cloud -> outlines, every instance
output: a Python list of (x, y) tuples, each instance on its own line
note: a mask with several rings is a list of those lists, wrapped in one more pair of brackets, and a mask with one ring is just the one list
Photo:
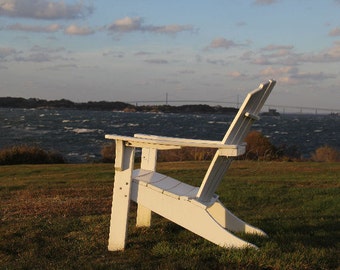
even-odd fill
[(190, 25), (180, 25), (176, 24), (159, 26), (151, 25), (145, 25), (143, 19), (139, 17), (133, 17), (135, 18), (128, 17), (124, 17), (126, 18), (119, 19), (115, 21), (107, 27), (107, 30), (112, 33), (117, 33), (138, 32), (136, 31), (143, 32), (161, 33), (166, 34), (174, 34), (185, 31), (194, 31), (193, 27)]
[(79, 67), (75, 64), (62, 64), (60, 65), (56, 65), (48, 67), (40, 68), (40, 70), (45, 70), (58, 71), (68, 69), (75, 69)]
[(297, 53), (293, 51), (294, 47), (289, 45), (269, 45), (266, 47), (262, 48), (258, 51), (248, 51), (243, 54), (239, 59), (253, 64), (260, 65), (280, 65), (295, 66), (307, 63), (333, 63), (340, 62), (340, 41), (335, 41), (332, 46), (322, 51), (310, 53)]
[(276, 45), (272, 44), (255, 51), (247, 51), (242, 54), (239, 59), (246, 62), (257, 65), (286, 65), (291, 66), (298, 65), (300, 60), (301, 54), (298, 54), (293, 51), (294, 47), (290, 45)]
[(261, 75), (269, 77), (278, 77), (285, 76), (288, 74), (292, 75), (298, 73), (298, 68), (290, 66), (285, 66), (287, 67), (281, 67), (277, 68), (269, 67), (265, 69), (263, 69), (260, 73)]
[(225, 39), (226, 38), (217, 38), (213, 40), (212, 40), (208, 48), (216, 49), (221, 48), (228, 49), (232, 47), (236, 47), (241, 45), (240, 44), (236, 44), (234, 41)]
[(45, 53), (54, 54), (52, 53), (57, 53), (66, 52), (66, 49), (63, 47), (55, 47), (57, 48), (49, 47), (43, 47), (37, 45), (33, 46), (30, 50), (32, 52)]
[(328, 79), (332, 78), (336, 78), (337, 77), (333, 74), (327, 74), (323, 72), (311, 73), (313, 72), (304, 72), (306, 73), (301, 73), (295, 74), (291, 76), (294, 79), (302, 79), (311, 80), (315, 80), (319, 81)]
[(340, 41), (335, 41), (332, 47), (327, 50), (328, 54), (332, 57), (338, 60), (340, 60)]
[(143, 20), (139, 17), (134, 18), (126, 17), (125, 18), (119, 19), (115, 21), (115, 22), (108, 26), (108, 30), (114, 32), (124, 32), (141, 31), (142, 29), (142, 24)]
[(46, 26), (36, 25), (25, 25), (18, 23), (14, 24), (13, 24), (6, 27), (7, 30), (22, 31), (27, 32), (31, 32), (48, 33), (57, 32), (62, 27), (58, 24), (51, 24)]
[(193, 31), (193, 27), (190, 25), (184, 25), (172, 24), (174, 25), (156, 26), (147, 26), (146, 29), (148, 31), (158, 33), (174, 34), (185, 31)]
[(96, 32), (92, 29), (86, 26), (85, 27), (81, 27), (74, 24), (73, 24), (69, 26), (64, 30), (64, 32), (65, 34), (70, 35), (90, 35)]
[(16, 61), (21, 62), (37, 62), (35, 63), (49, 62), (55, 59), (48, 54), (44, 53), (33, 53), (27, 56), (20, 56), (15, 58)]
[(294, 46), (288, 45), (281, 45), (271, 44), (261, 49), (263, 51), (269, 51), (284, 50), (291, 50), (295, 47)]
[(228, 62), (222, 59), (207, 59), (206, 62), (210, 64), (219, 65), (224, 66), (229, 64)]
[(85, 17), (93, 12), (93, 6), (86, 6), (83, 2), (85, 1), (79, 1), (73, 4), (68, 4), (61, 0), (57, 1), (41, 0), (32, 0), (28, 1), (18, 0), (2, 0), (0, 3), (0, 16), (19, 17), (24, 18), (43, 19), (47, 20), (66, 19), (70, 19), (81, 18)]
[(63, 47), (44, 47), (36, 45), (25, 51), (19, 51), (14, 48), (8, 47), (0, 47), (0, 62), (30, 62), (41, 63), (59, 61), (66, 61), (68, 66), (74, 59), (70, 56), (70, 52)]
[(335, 27), (337, 28), (333, 29), (329, 32), (329, 36), (335, 37), (336, 36), (340, 36), (340, 27)]
[(317, 53), (309, 54), (304, 54), (300, 56), (298, 60), (301, 62), (323, 63), (336, 62), (340, 62), (340, 41), (336, 41), (331, 47), (323, 51)]
[(143, 51), (139, 51), (137, 52), (133, 55), (138, 56), (148, 56), (153, 54), (150, 52)]
[(111, 51), (103, 52), (102, 56), (103, 55), (105, 57), (109, 57), (107, 56), (111, 57), (118, 58), (123, 58), (125, 56), (125, 52), (121, 51), (115, 51), (109, 50)]
[(6, 47), (0, 47), (0, 60), (3, 59), (5, 59), (7, 57), (12, 56), (16, 54), (17, 54), (17, 52), (14, 48)]
[(247, 75), (242, 73), (238, 71), (234, 71), (227, 73), (227, 76), (234, 78), (239, 78), (237, 79), (242, 78), (246, 78), (247, 76)]
[(292, 85), (292, 84), (311, 83), (317, 81), (321, 81), (329, 79), (333, 79), (337, 76), (333, 74), (327, 74), (323, 72), (300, 72), (299, 68), (290, 66), (285, 66), (287, 67), (281, 67), (275, 68), (273, 67), (269, 67), (260, 71), (259, 76), (270, 77), (272, 77), (276, 79), (281, 83), (289, 84)]
[(147, 60), (144, 60), (144, 62), (154, 64), (168, 64), (169, 62), (167, 60), (163, 59), (151, 59)]
[(63, 55), (70, 53), (64, 48), (62, 47), (51, 48), (49, 47), (43, 47), (36, 45), (26, 52), (20, 52), (16, 53), (12, 59), (13, 60), (17, 62), (31, 62), (40, 63), (56, 61), (68, 61), (73, 59), (69, 58), (68, 58)]
[(281, 57), (279, 58), (290, 56), (295, 54), (291, 51), (294, 49), (294, 46), (288, 45), (278, 45), (272, 44), (260, 49), (261, 53), (262, 53), (261, 57), (266, 58), (276, 58)]
[(264, 56), (259, 56), (251, 60), (252, 65), (253, 64), (262, 65), (270, 65), (274, 64), (273, 59), (270, 59), (270, 57)]
[(254, 4), (259, 5), (269, 5), (273, 4), (277, 2), (277, 0), (255, 0), (254, 3)]

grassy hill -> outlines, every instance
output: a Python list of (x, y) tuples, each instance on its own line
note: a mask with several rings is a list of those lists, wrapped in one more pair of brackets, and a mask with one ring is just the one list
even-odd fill
[[(242, 218), (265, 231), (270, 236), (266, 238), (245, 235), (241, 237), (259, 246), (260, 250), (248, 249), (222, 249), (155, 214), (151, 228), (134, 228), (136, 205), (131, 205), (128, 233), (128, 243), (125, 252), (107, 252), (107, 245), (113, 182), (113, 164), (26, 165), (0, 166), (0, 269), (7, 269), (336, 269), (340, 267), (339, 260), (340, 163), (284, 162), (263, 162), (235, 161), (218, 191), (221, 200), (229, 209)], [(199, 185), (209, 163), (203, 162), (178, 162), (174, 163), (160, 163), (159, 170), (167, 174), (192, 184)]]

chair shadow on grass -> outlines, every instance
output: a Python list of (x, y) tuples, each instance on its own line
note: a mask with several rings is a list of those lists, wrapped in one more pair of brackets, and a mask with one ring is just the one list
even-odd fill
[[(336, 236), (339, 232), (339, 225), (336, 221), (336, 216), (328, 216), (309, 218), (299, 216), (291, 217), (284, 217), (282, 216), (277, 218), (266, 218), (259, 221), (259, 225), (265, 229), (269, 237), (269, 241), (276, 241), (280, 246), (291, 247), (301, 244), (302, 246), (314, 248), (334, 248), (338, 245), (339, 241), (338, 237)], [(249, 235), (243, 237), (251, 239), (255, 236)], [(266, 241), (266, 239), (256, 238), (261, 241)], [(315, 223), (313, 224), (306, 224), (308, 223)]]

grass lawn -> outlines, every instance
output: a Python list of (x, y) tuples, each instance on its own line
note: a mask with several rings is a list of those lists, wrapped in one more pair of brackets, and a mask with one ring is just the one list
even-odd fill
[[(0, 166), (0, 269), (339, 269), (340, 211), (340, 163), (284, 162), (263, 162), (235, 161), (217, 192), (225, 206), (243, 219), (265, 231), (270, 236), (266, 238), (242, 234), (241, 237), (257, 245), (260, 250), (248, 249), (224, 249), (209, 242), (157, 215), (153, 215), (152, 226), (148, 228), (135, 228), (136, 204), (131, 204), (127, 246), (124, 252), (107, 252), (107, 245), (113, 182), (113, 164), (31, 165), (9, 166)], [(198, 186), (208, 166), (207, 162), (179, 162), (177, 163), (159, 163), (159, 171)]]

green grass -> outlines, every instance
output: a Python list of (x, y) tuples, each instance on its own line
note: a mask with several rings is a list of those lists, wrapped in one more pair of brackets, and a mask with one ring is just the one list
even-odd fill
[[(259, 250), (249, 249), (223, 249), (154, 214), (151, 228), (134, 228), (136, 205), (131, 203), (127, 245), (124, 252), (107, 252), (107, 245), (113, 181), (113, 164), (26, 165), (0, 166), (0, 269), (340, 269), (339, 255), (340, 171), (340, 163), (284, 162), (261, 162), (235, 161), (217, 193), (224, 204), (238, 216), (268, 233), (268, 238), (241, 234), (241, 237), (259, 246)], [(209, 163), (203, 162), (180, 162), (176, 163), (160, 163), (159, 171), (198, 186)]]

